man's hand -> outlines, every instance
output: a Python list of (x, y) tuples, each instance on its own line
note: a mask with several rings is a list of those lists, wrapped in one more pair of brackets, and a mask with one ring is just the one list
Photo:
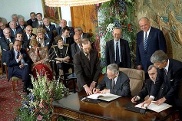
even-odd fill
[(91, 95), (92, 94), (92, 90), (86, 85), (83, 86), (85, 90), (87, 95)]
[(154, 103), (158, 105), (160, 105), (166, 101), (166, 98), (164, 97), (162, 98), (161, 98), (155, 102)]
[(137, 103), (138, 100), (139, 102), (139, 98), (136, 96), (134, 96), (131, 100), (132, 103)]
[(21, 63), (22, 64), (18, 66), (21, 68), (25, 67), (23, 66), (25, 65)]
[(143, 102), (142, 103), (141, 107), (148, 107), (151, 103), (151, 102), (154, 100), (150, 98), (148, 99)]
[(21, 53), (18, 58), (18, 61), (22, 61), (20, 60), (23, 59), (23, 55)]
[(99, 93), (100, 93), (100, 89), (94, 88), (93, 91), (94, 94)]
[(95, 87), (96, 83), (97, 82), (93, 81), (92, 82), (90, 85), (90, 90), (93, 90)]
[(101, 94), (110, 93), (110, 89), (103, 89), (103, 90), (99, 92), (103, 93)]

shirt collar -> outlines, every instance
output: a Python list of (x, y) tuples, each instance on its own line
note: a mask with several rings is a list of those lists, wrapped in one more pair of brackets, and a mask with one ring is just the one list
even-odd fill
[(168, 73), (169, 65), (169, 59), (168, 59), (166, 67), (164, 68)]

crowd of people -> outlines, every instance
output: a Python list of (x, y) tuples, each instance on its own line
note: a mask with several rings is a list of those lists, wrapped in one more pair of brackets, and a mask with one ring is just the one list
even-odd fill
[[(2, 63), (6, 63), (8, 67), (8, 76), (9, 80), (13, 76), (17, 76), (22, 78), (24, 82), (24, 91), (29, 87), (31, 88), (31, 82), (28, 75), (33, 68), (38, 64), (44, 64), (52, 71), (56, 79), (60, 77), (59, 69), (62, 69), (66, 74), (71, 66), (74, 66), (74, 70), (77, 77), (77, 81), (78, 91), (84, 90), (89, 95), (96, 93), (107, 93), (107, 92), (123, 96), (131, 96), (130, 85), (130, 81), (127, 75), (119, 71), (119, 67), (131, 68), (131, 64), (130, 49), (134, 49), (129, 47), (128, 41), (122, 38), (122, 29), (117, 27), (113, 28), (113, 39), (106, 42), (105, 53), (105, 60), (107, 68), (107, 71), (102, 81), (99, 84), (98, 79), (101, 72), (100, 61), (97, 50), (93, 48), (91, 41), (89, 39), (91, 34), (84, 33), (81, 27), (68, 27), (66, 20), (62, 19), (57, 27), (50, 22), (49, 18), (42, 18), (42, 14), (31, 12), (29, 21), (25, 21), (22, 16), (19, 17), (15, 14), (12, 15), (12, 20), (6, 25), (1, 19), (0, 24), (0, 41), (2, 53)], [(140, 100), (144, 100), (143, 105), (145, 104), (149, 105), (155, 99), (157, 104), (161, 104), (164, 102), (171, 104), (178, 104), (182, 105), (177, 96), (179, 89), (179, 84), (182, 80), (182, 62), (173, 59), (169, 59), (166, 53), (167, 50), (165, 38), (162, 31), (150, 25), (150, 20), (146, 17), (142, 17), (138, 22), (141, 30), (136, 35), (136, 69), (144, 70), (146, 76), (146, 80), (143, 88), (139, 94), (130, 100), (134, 103)], [(37, 33), (32, 33), (34, 27), (37, 29)], [(149, 95), (148, 99), (144, 101), (145, 95)]]

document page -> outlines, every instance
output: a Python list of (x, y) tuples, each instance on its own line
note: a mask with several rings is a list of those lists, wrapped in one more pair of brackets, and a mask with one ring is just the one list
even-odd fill
[(89, 96), (87, 96), (87, 98), (94, 99), (98, 99), (106, 101), (111, 101), (116, 99), (120, 97), (120, 96), (109, 93), (104, 94), (98, 93), (97, 94), (93, 94)]
[[(173, 106), (166, 103), (162, 103), (161, 105), (158, 105), (153, 102), (147, 107), (147, 109), (154, 111), (158, 113), (171, 107)], [(136, 107), (146, 109), (146, 106), (145, 104), (144, 107), (141, 107), (142, 103), (139, 104), (134, 107)]]

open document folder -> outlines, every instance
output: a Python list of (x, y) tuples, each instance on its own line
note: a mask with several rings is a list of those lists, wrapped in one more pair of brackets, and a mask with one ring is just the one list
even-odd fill
[(109, 101), (108, 102), (116, 99), (120, 97), (120, 96), (109, 93), (104, 94), (98, 93), (97, 94), (93, 94), (86, 97), (92, 99), (97, 99), (105, 101)]
[(166, 103), (162, 103), (161, 105), (158, 105), (153, 102), (146, 108), (146, 106), (145, 104), (142, 108), (141, 105), (142, 107), (142, 103), (136, 105), (135, 107), (146, 109), (148, 109), (154, 111), (158, 113), (171, 107), (173, 106)]

